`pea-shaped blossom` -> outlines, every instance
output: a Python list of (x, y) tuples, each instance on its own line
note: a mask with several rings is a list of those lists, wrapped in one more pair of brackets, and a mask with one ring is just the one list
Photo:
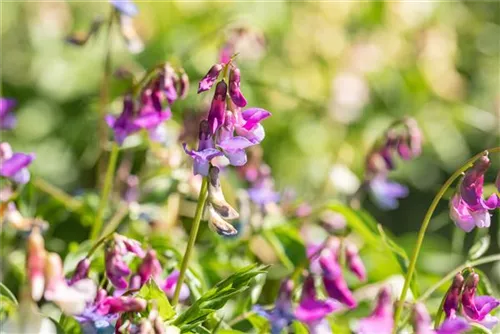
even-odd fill
[(431, 318), (425, 307), (422, 303), (415, 304), (413, 315), (413, 327), (415, 331), (415, 334), (461, 334), (466, 332), (470, 329), (470, 325), (468, 323), (464, 318), (460, 317), (449, 318), (444, 321), (440, 327), (435, 330), (433, 329), (432, 322)]
[(285, 279), (281, 285), (279, 291), (278, 296), (275, 303), (275, 307), (269, 310), (265, 309), (259, 305), (255, 305), (254, 309), (256, 313), (266, 318), (270, 322), (271, 328), (271, 334), (280, 334), (283, 330), (289, 326), (296, 317), (292, 309), (292, 302), (291, 300), (293, 288), (293, 281), (289, 279)]
[(12, 111), (16, 105), (16, 100), (8, 98), (0, 97), (0, 129), (3, 130), (9, 130), (15, 127), (17, 120), (13, 112)]
[(208, 121), (204, 120), (200, 123), (198, 150), (189, 150), (186, 144), (182, 144), (186, 153), (194, 159), (194, 165), (193, 167), (195, 176), (196, 175), (208, 176), (209, 169), (210, 165), (210, 161), (214, 158), (218, 156), (222, 156), (224, 154), (222, 152), (216, 149), (210, 132), (209, 125)]
[(380, 291), (377, 298), (377, 303), (371, 315), (367, 317), (360, 320), (355, 333), (362, 334), (385, 333), (392, 333), (394, 325), (393, 312), (393, 304), (392, 304), (390, 291), (387, 287), (383, 287)]
[(472, 231), (475, 227), (482, 228), (487, 228), (491, 225), (490, 211), (500, 206), (500, 200), (497, 194), (492, 194), (486, 201), (483, 197), (484, 176), (491, 163), (486, 155), (478, 159), (471, 168), (467, 171), (462, 179), (457, 193), (452, 198), (450, 202), (450, 216), (457, 226), (467, 232)]
[(11, 179), (13, 181), (20, 184), (26, 184), (30, 179), (30, 173), (27, 168), (32, 162), (35, 158), (35, 155), (33, 153), (27, 154), (18, 152), (14, 153), (11, 148), (11, 146), (6, 142), (2, 142), (4, 143), (0, 143), (0, 176)]
[(500, 300), (493, 297), (485, 295), (481, 296), (476, 296), (476, 291), (479, 280), (479, 275), (476, 273), (471, 273), (465, 283), (461, 299), (463, 312), (467, 319), (474, 322), (477, 322), (490, 329), (492, 329), (498, 322), (498, 318), (489, 314), (490, 312), (500, 306)]
[(331, 333), (331, 329), (326, 318), (329, 314), (341, 308), (342, 306), (339, 302), (331, 298), (327, 298), (326, 300), (319, 300), (316, 295), (316, 289), (314, 283), (314, 277), (310, 275), (304, 280), (300, 302), (295, 311), (295, 315), (298, 320), (308, 325), (311, 334)]

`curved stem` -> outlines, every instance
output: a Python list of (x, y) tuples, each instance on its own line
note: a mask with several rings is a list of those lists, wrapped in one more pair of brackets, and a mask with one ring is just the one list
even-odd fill
[(433, 200), (423, 220), (412, 255), (403, 287), (395, 312), (394, 318), (396, 326), (394, 326), (394, 333), (396, 333), (397, 324), (401, 314), (409, 287), (415, 270), (416, 264), (426, 231), (432, 216), (440, 200), (446, 191), (459, 176), (469, 168), (470, 168), (473, 163), (482, 156), (488, 154), (488, 152), (500, 152), (500, 147), (494, 147), (496, 148), (489, 149), (477, 154), (466, 162), (465, 164), (454, 172), (441, 188)]
[(81, 210), (83, 203), (79, 200), (74, 198), (59, 188), (38, 177), (33, 180), (32, 184), (41, 191), (51, 196), (65, 206), (69, 211), (77, 212)]
[(201, 187), (197, 206), (189, 238), (188, 243), (181, 265), (179, 276), (177, 281), (172, 303), (174, 307), (178, 302), (181, 288), (184, 281), (185, 275), (188, 265), (190, 256), (194, 247), (196, 239), (200, 224), (203, 214), (208, 193), (208, 178), (204, 176)]
[(107, 241), (114, 235), (114, 232), (112, 232), (108, 234), (99, 239), (99, 241), (91, 248), (87, 254), (86, 258), (90, 258), (97, 249)]
[(103, 219), (104, 211), (106, 208), (108, 200), (113, 183), (113, 176), (115, 169), (118, 157), (119, 149), (117, 144), (113, 143), (112, 149), (107, 168), (103, 186), (100, 199), (99, 205), (95, 221), (92, 227), (90, 238), (91, 240), (95, 240), (98, 236), (103, 224)]
[(446, 275), (439, 281), (433, 285), (422, 294), (417, 300), (417, 302), (421, 302), (425, 300), (431, 296), (433, 292), (437, 290), (437, 289), (451, 280), (455, 276), (457, 272), (460, 272), (465, 269), (469, 267), (473, 267), (479, 265), (493, 262), (500, 261), (500, 254), (495, 254), (493, 255), (487, 256), (474, 261), (467, 262), (457, 267), (451, 271)]

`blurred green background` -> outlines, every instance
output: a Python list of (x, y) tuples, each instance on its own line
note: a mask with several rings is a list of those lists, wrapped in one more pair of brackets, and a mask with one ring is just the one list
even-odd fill
[[(425, 140), (423, 155), (414, 161), (399, 163), (393, 178), (410, 186), (410, 196), (401, 201), (399, 210), (388, 212), (380, 211), (367, 199), (363, 205), (385, 226), (399, 236), (403, 245), (411, 250), (420, 223), (430, 202), (444, 180), (469, 157), (482, 150), (499, 144), (500, 86), (500, 2), (427, 2), (393, 1), (363, 2), (327, 2), (232, 3), (228, 2), (137, 2), (141, 14), (134, 18), (136, 27), (145, 44), (145, 51), (131, 56), (117, 30), (112, 39), (112, 68), (125, 67), (140, 71), (167, 60), (185, 68), (191, 79), (191, 89), (188, 98), (174, 106), (174, 121), (180, 122), (186, 108), (201, 109), (211, 94), (196, 95), (197, 82), (217, 59), (218, 51), (230, 27), (244, 25), (265, 35), (265, 48), (249, 44), (236, 59), (242, 73), (242, 89), (251, 105), (271, 110), (273, 116), (264, 123), (268, 135), (263, 143), (264, 158), (272, 168), (278, 189), (293, 186), (303, 199), (314, 203), (317, 198), (345, 197), (354, 190), (362, 177), (365, 154), (392, 121), (406, 115), (416, 118), (424, 132)], [(31, 169), (34, 173), (72, 193), (94, 187), (97, 146), (98, 97), (103, 66), (105, 38), (103, 31), (81, 48), (63, 42), (66, 36), (76, 31), (86, 31), (95, 15), (108, 16), (110, 8), (109, 2), (2, 2), (2, 96), (17, 98), (18, 127), (11, 133), (2, 133), (2, 141), (9, 141), (16, 150), (37, 152), (37, 159)], [(442, 201), (433, 220), (420, 266), (439, 275), (459, 264), (472, 236), (465, 237), (448, 219), (447, 202)], [(488, 253), (499, 252), (499, 224), (496, 216), (491, 231), (494, 240)], [(486, 179), (492, 183), (499, 166), (497, 155)], [(492, 279), (500, 282), (500, 265), (491, 268)], [(109, 108), (119, 112), (118, 99)]]

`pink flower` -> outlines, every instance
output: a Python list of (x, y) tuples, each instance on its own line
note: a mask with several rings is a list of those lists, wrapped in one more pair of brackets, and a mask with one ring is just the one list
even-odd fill
[(390, 293), (389, 288), (385, 287), (380, 290), (377, 300), (377, 304), (371, 315), (359, 321), (357, 329), (357, 334), (391, 333), (394, 327), (393, 312), (393, 307)]

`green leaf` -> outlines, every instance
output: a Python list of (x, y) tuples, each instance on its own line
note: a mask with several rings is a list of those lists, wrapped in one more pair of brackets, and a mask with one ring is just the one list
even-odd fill
[(469, 333), (480, 334), (492, 334), (493, 332), (478, 323), (476, 323), (470, 322), (469, 324), (471, 325), (472, 329)]
[(478, 239), (470, 249), (468, 253), (468, 259), (470, 260), (474, 260), (480, 258), (488, 249), (490, 245), (491, 238), (489, 234), (487, 234)]
[(148, 314), (154, 306), (156, 307), (159, 313), (163, 320), (168, 320), (172, 318), (175, 314), (174, 310), (170, 304), (165, 294), (158, 286), (154, 280), (150, 278), (141, 288), (138, 293), (138, 297), (145, 298), (148, 302)]
[(258, 334), (263, 333), (269, 333), (270, 331), (269, 332), (270, 325), (267, 319), (259, 315), (255, 314), (253, 314), (247, 318), (248, 320), (256, 330)]
[(0, 283), (0, 295), (8, 297), (16, 306), (18, 303), (18, 302), (14, 294), (1, 282)]
[(283, 245), (278, 238), (272, 231), (268, 230), (263, 230), (262, 236), (263, 236), (265, 240), (269, 243), (275, 252), (277, 256), (280, 261), (288, 270), (292, 271), (294, 267), (293, 263), (289, 259), (286, 254), (286, 251)]
[(16, 303), (9, 298), (4, 295), (0, 295), (0, 323), (4, 321), (7, 318), (16, 312), (17, 308), (18, 308)]
[(293, 321), (292, 325), (293, 331), (293, 333), (298, 334), (308, 334), (309, 332), (306, 326), (300, 322), (298, 321)]
[(83, 332), (81, 327), (78, 321), (72, 317), (70, 316), (61, 315), (61, 320), (60, 318), (59, 324), (60, 328), (67, 334), (82, 334)]
[(257, 275), (265, 273), (266, 266), (258, 266), (254, 264), (243, 268), (216, 284), (213, 288), (209, 290), (198, 299), (174, 321), (174, 325), (180, 327), (183, 333), (190, 331), (196, 328), (217, 310), (223, 307), (227, 301), (235, 296), (237, 296), (250, 287), (250, 283)]
[(377, 248), (380, 244), (378, 236), (374, 232), (367, 221), (361, 218), (358, 212), (344, 205), (336, 203), (332, 204), (328, 205), (328, 208), (333, 211), (337, 212), (343, 215), (346, 219), (347, 225), (354, 231), (362, 237), (365, 242)]

